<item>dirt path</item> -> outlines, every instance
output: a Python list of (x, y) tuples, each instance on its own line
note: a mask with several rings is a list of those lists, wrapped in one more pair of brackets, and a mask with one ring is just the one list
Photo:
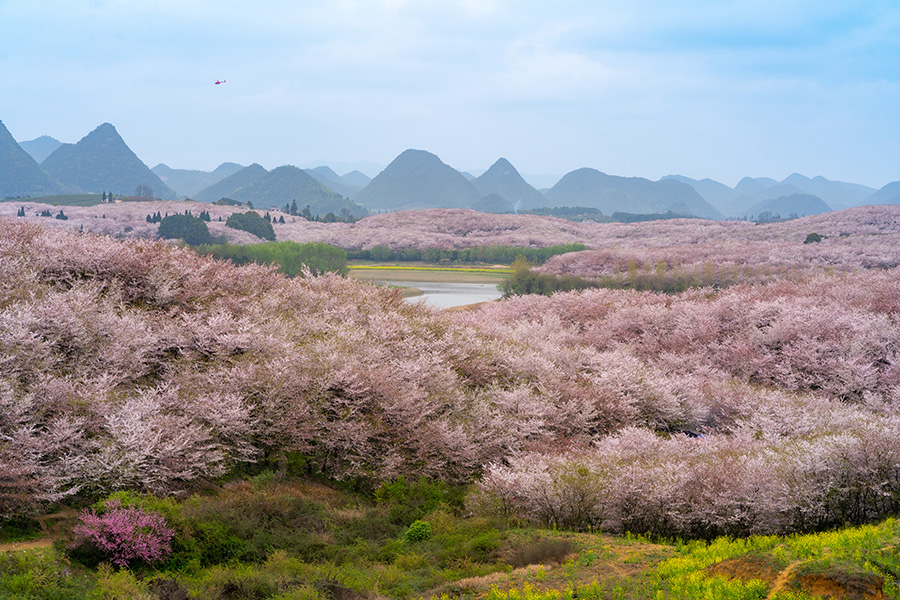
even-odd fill
[(6, 552), (28, 550), (49, 547), (53, 544), (51, 538), (41, 538), (41, 539), (19, 542), (0, 544), (0, 552)]
[(772, 586), (772, 588), (767, 597), (767, 600), (772, 598), (786, 586), (790, 582), (792, 575), (796, 568), (808, 561), (804, 560), (802, 561), (797, 561), (789, 565), (785, 569), (781, 571)]

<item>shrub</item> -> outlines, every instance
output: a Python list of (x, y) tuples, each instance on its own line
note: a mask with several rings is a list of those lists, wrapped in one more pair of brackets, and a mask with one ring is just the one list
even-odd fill
[(161, 560), (170, 554), (174, 531), (169, 528), (161, 515), (147, 512), (137, 507), (123, 507), (118, 499), (106, 502), (106, 512), (86, 511), (82, 514), (79, 525), (75, 527), (74, 532), (79, 538), (72, 547), (74, 556), (86, 558), (93, 563), (93, 557), (98, 556), (118, 566), (125, 566), (136, 561), (142, 561), (149, 564)]
[(432, 530), (431, 526), (428, 522), (420, 520), (415, 520), (409, 527), (403, 537), (409, 542), (413, 542), (422, 541), (430, 538), (432, 534)]
[(562, 539), (539, 538), (536, 540), (530, 541), (525, 545), (516, 548), (511, 552), (508, 560), (511, 566), (518, 568), (533, 564), (561, 563), (566, 556), (575, 551), (574, 546), (570, 540)]
[(462, 503), (461, 489), (456, 489), (443, 482), (422, 477), (411, 483), (402, 476), (393, 481), (382, 484), (374, 493), (375, 500), (380, 504), (388, 507), (389, 518), (391, 522), (402, 525), (408, 525), (445, 503), (457, 508), (461, 507)]
[(88, 579), (81, 573), (72, 571), (70, 565), (52, 549), (44, 551), (32, 552), (0, 552), (0, 599), (61, 600), (78, 600), (97, 597), (89, 592), (90, 585)]
[(822, 241), (825, 236), (817, 233), (808, 234), (803, 243), (806, 244), (814, 243), (818, 243)]

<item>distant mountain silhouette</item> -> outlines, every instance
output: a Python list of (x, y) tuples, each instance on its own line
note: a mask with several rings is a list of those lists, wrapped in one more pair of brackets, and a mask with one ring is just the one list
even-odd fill
[[(655, 182), (642, 178), (633, 177), (629, 178), (608, 175), (595, 169), (583, 168), (568, 173), (545, 194), (546, 201), (544, 205), (550, 207), (578, 206), (598, 209), (608, 216), (616, 212), (641, 214), (670, 212), (707, 218), (721, 218), (721, 213), (701, 196), (689, 185), (673, 179), (665, 179)], [(539, 208), (533, 205), (524, 208)]]
[(691, 179), (691, 178), (679, 175), (668, 175), (663, 179), (673, 179), (689, 185), (695, 189), (701, 197), (710, 203), (718, 210), (725, 215), (729, 214), (727, 209), (738, 194), (734, 189), (720, 182), (707, 178), (700, 180)]
[(217, 201), (222, 198), (229, 198), (237, 200), (233, 195), (266, 175), (268, 171), (257, 163), (254, 163), (194, 194), (193, 199), (202, 202), (212, 203)]
[(47, 157), (41, 165), (43, 169), (62, 183), (76, 188), (87, 193), (99, 193), (106, 191), (124, 195), (133, 195), (138, 186), (146, 185), (152, 189), (154, 196), (167, 200), (177, 199), (177, 194), (170, 188), (133, 153), (111, 124), (105, 122), (75, 144), (63, 144)]
[(776, 182), (774, 185), (758, 189), (754, 192), (738, 193), (732, 200), (721, 212), (729, 216), (743, 216), (749, 213), (752, 207), (765, 201), (797, 194), (804, 193), (802, 189), (790, 184), (780, 183)]
[(385, 211), (430, 208), (468, 208), (481, 197), (476, 188), (457, 171), (444, 163), (435, 155), (425, 151), (409, 149), (403, 152), (396, 158), (364, 188), (354, 196), (354, 200), (371, 210)]
[[(507, 200), (513, 210), (527, 206), (536, 207), (546, 205), (544, 196), (524, 180), (512, 164), (506, 158), (500, 158), (482, 175), (474, 179), (472, 183), (482, 196), (488, 196), (494, 194)], [(509, 212), (489, 210), (483, 212)]]
[(868, 197), (863, 204), (900, 204), (900, 181), (896, 181), (886, 185)]
[(504, 197), (494, 192), (483, 197), (471, 205), (471, 209), (481, 212), (499, 214), (516, 212), (517, 208), (508, 200)]
[(339, 175), (329, 167), (325, 166), (321, 166), (310, 169), (303, 169), (312, 177), (331, 189), (343, 196), (350, 198), (356, 193), (361, 190), (363, 186), (356, 186), (348, 183)]
[(312, 215), (323, 216), (330, 212), (337, 214), (346, 207), (354, 216), (362, 217), (367, 215), (367, 211), (363, 208), (329, 188), (303, 170), (290, 165), (282, 166), (267, 172), (260, 165), (251, 165), (232, 176), (199, 193), (195, 199), (212, 203), (223, 197), (242, 202), (251, 202), (255, 208), (282, 208), (296, 201), (300, 211), (308, 205)]
[(8, 197), (33, 196), (44, 196), (65, 193), (66, 189), (43, 170), (30, 154), (21, 148), (0, 120), (0, 199)]
[(734, 188), (735, 191), (746, 194), (758, 192), (764, 189), (777, 185), (779, 182), (771, 178), (765, 177), (754, 178), (750, 177), (743, 177)]
[(343, 175), (342, 178), (348, 184), (362, 189), (371, 182), (371, 178), (367, 175), (358, 170), (353, 170)]
[(747, 216), (755, 219), (765, 212), (783, 218), (808, 216), (832, 212), (831, 207), (820, 198), (813, 195), (796, 193), (790, 195), (764, 200), (748, 208), (743, 216)]
[(163, 182), (179, 194), (185, 197), (192, 197), (199, 192), (244, 168), (243, 166), (235, 163), (226, 162), (221, 164), (214, 171), (210, 172), (199, 170), (173, 169), (162, 163), (157, 165), (151, 169)]
[(36, 162), (41, 163), (48, 156), (59, 147), (63, 143), (48, 135), (44, 135), (32, 140), (19, 142), (19, 146), (32, 156)]
[(756, 205), (768, 200), (798, 194), (805, 194), (819, 197), (830, 207), (835, 210), (863, 204), (875, 190), (858, 184), (829, 180), (821, 176), (809, 178), (800, 174), (794, 173), (780, 182), (768, 177), (755, 178), (745, 177), (733, 188), (710, 179), (696, 180), (678, 175), (671, 175), (666, 177), (689, 184), (706, 200), (727, 216), (744, 216)]
[(792, 185), (806, 193), (817, 196), (835, 210), (864, 204), (867, 200), (876, 190), (864, 185), (833, 180), (829, 180), (821, 176), (816, 176), (811, 179), (802, 175), (795, 173), (783, 179), (781, 183)]

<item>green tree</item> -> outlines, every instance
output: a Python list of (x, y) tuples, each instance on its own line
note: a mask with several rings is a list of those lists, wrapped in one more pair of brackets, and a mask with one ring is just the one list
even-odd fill
[(817, 233), (811, 233), (807, 235), (805, 241), (804, 239), (804, 244), (817, 243), (821, 242), (825, 236)]
[(205, 222), (198, 218), (186, 215), (176, 214), (162, 218), (160, 222), (158, 233), (159, 237), (167, 239), (181, 239), (187, 244), (193, 246), (212, 243), (212, 238)]
[(235, 229), (246, 231), (262, 239), (271, 241), (275, 241), (276, 237), (272, 223), (251, 210), (245, 213), (234, 213), (227, 218), (226, 226)]

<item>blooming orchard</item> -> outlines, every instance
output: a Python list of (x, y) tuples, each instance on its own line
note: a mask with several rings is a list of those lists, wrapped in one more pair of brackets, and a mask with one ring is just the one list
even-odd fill
[[(790, 276), (668, 294), (606, 289), (512, 299), (464, 312), (445, 312), (406, 302), (394, 291), (332, 275), (290, 280), (261, 265), (235, 266), (152, 240), (124, 240), (29, 223), (40, 218), (0, 218), (0, 516), (73, 494), (96, 496), (124, 488), (163, 494), (183, 492), (248, 460), (283, 464), (290, 453), (302, 453), (311, 472), (373, 484), (402, 475), (479, 482), (475, 501), (484, 508), (566, 527), (590, 527), (697, 536), (814, 529), (845, 522), (863, 522), (900, 509), (900, 421), (898, 417), (900, 280), (890, 248), (878, 246), (900, 230), (884, 206), (779, 227), (699, 222), (654, 223), (616, 227), (602, 235), (620, 240), (619, 252), (649, 253), (651, 244), (687, 247), (693, 234), (700, 252), (746, 260), (730, 242), (717, 245), (712, 235), (743, 236), (760, 266), (764, 243), (752, 244), (752, 236), (780, 236), (799, 247), (811, 226), (828, 237), (791, 266), (776, 242), (769, 249), (794, 270)], [(480, 227), (518, 223), (513, 214)], [(840, 268), (818, 268), (828, 254)], [(542, 227), (558, 220), (529, 217)], [(647, 226), (643, 247), (634, 236)], [(698, 263), (685, 248), (683, 263)]]

